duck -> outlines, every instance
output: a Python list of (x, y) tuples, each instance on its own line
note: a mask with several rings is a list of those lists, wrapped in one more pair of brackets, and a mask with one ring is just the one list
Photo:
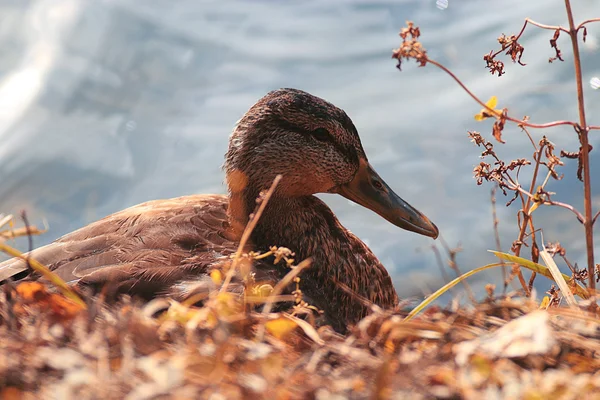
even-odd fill
[[(321, 312), (325, 322), (338, 332), (344, 332), (371, 311), (373, 304), (387, 310), (400, 304), (390, 274), (366, 244), (342, 225), (332, 210), (315, 194), (326, 193), (337, 194), (374, 212), (399, 228), (436, 239), (439, 233), (438, 228), (423, 214), (396, 194), (369, 163), (356, 127), (348, 115), (330, 102), (299, 89), (284, 88), (269, 92), (255, 103), (236, 124), (230, 136), (223, 169), (228, 190), (226, 195), (197, 194), (169, 199), (153, 200), (122, 210), (65, 235), (50, 244), (34, 250), (30, 255), (64, 280), (74, 285), (97, 288), (109, 285), (117, 293), (151, 299), (177, 289), (182, 282), (205, 278), (217, 261), (230, 257), (235, 253), (261, 192), (270, 188), (277, 175), (281, 178), (250, 235), (245, 250), (265, 252), (275, 245), (291, 249), (296, 260), (311, 259), (311, 265), (301, 273), (302, 294)], [(36, 280), (23, 259), (14, 258), (0, 264), (0, 282), (25, 276)], [(263, 263), (261, 267), (277, 280), (289, 271), (289, 266)]]

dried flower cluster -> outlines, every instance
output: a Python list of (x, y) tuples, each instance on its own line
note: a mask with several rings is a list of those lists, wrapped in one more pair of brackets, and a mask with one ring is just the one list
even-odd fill
[(579, 269), (577, 263), (573, 264), (567, 259), (566, 254), (566, 249), (558, 242), (550, 242), (546, 244), (546, 251), (554, 257), (558, 255), (562, 258), (571, 271), (573, 279), (579, 282), (584, 283), (588, 280), (588, 271), (585, 269)]
[(399, 35), (402, 39), (402, 42), (399, 48), (393, 50), (392, 58), (397, 59), (397, 68), (401, 70), (401, 64), (403, 59), (407, 60), (414, 59), (420, 64), (418, 65), (422, 67), (426, 65), (428, 60), (426, 51), (418, 39), (420, 36), (420, 29), (414, 25), (412, 21), (407, 21), (407, 27), (403, 28), (402, 29)]
[(506, 55), (510, 56), (511, 60), (523, 66), (526, 66), (521, 60), (525, 48), (518, 42), (519, 37), (515, 35), (508, 37), (506, 35), (502, 34), (497, 40), (501, 47), (501, 49), (495, 52), (491, 51), (483, 57), (484, 61), (486, 62), (486, 66), (490, 71), (492, 75), (497, 73), (499, 77), (505, 73), (504, 68), (504, 63), (501, 61), (496, 59), (496, 56), (506, 50)]
[[(504, 195), (507, 195), (507, 190), (518, 193), (520, 187), (518, 183), (518, 174), (521, 167), (532, 164), (529, 160), (521, 158), (507, 163), (499, 158), (495, 152), (493, 144), (483, 138), (479, 132), (469, 130), (468, 134), (474, 144), (484, 149), (481, 154), (481, 158), (485, 159), (489, 157), (493, 158), (493, 165), (484, 161), (480, 162), (474, 169), (473, 172), (478, 185), (482, 184), (484, 180), (489, 182), (493, 182), (497, 184), (503, 192)], [(510, 174), (516, 170), (516, 177)], [(507, 205), (513, 202), (513, 198)]]

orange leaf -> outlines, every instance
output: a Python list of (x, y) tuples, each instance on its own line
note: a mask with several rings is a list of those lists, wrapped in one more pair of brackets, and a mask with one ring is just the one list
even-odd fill
[(46, 287), (42, 284), (38, 282), (22, 282), (16, 287), (16, 291), (19, 297), (21, 297), (23, 301), (28, 302), (34, 302), (43, 300), (48, 297), (48, 293)]
[(65, 319), (70, 319), (74, 317), (81, 311), (85, 308), (60, 294), (51, 294), (48, 300), (49, 305), (51, 310), (56, 316), (61, 317)]
[(265, 323), (265, 327), (268, 332), (275, 337), (281, 340), (283, 339), (296, 329), (298, 325), (292, 320), (282, 317), (276, 318)]

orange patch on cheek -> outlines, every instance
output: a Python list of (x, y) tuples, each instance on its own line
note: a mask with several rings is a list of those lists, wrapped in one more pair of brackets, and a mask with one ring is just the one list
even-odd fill
[(232, 193), (239, 193), (243, 191), (246, 187), (248, 183), (248, 179), (247, 175), (238, 169), (234, 169), (228, 173), (226, 178), (227, 180), (227, 184), (230, 189)]

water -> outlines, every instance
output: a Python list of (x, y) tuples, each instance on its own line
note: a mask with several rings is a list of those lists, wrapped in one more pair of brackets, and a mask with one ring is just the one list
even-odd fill
[[(397, 33), (408, 18), (421, 27), (423, 44), (431, 57), (444, 63), (484, 100), (498, 95), (500, 107), (509, 107), (516, 116), (529, 115), (534, 122), (576, 118), (571, 54), (567, 37), (559, 41), (566, 62), (549, 64), (551, 31), (529, 30), (523, 38), (525, 68), (506, 61), (506, 75), (499, 79), (485, 70), (482, 55), (497, 47), (496, 37), (518, 32), (527, 16), (544, 23), (567, 25), (563, 2), (542, 0), (489, 2), (473, 0), (453, 1), (441, 10), (434, 0), (291, 2), (259, 1), (193, 1), (163, 2), (67, 0), (5, 1), (0, 1), (0, 211), (17, 213), (25, 208), (36, 225), (47, 219), (51, 231), (35, 240), (40, 245), (105, 215), (146, 200), (195, 193), (225, 193), (221, 166), (232, 126), (255, 100), (276, 87), (297, 87), (323, 97), (346, 110), (358, 128), (371, 163), (401, 196), (428, 215), (437, 224), (449, 245), (463, 244), (459, 264), (463, 271), (495, 260), (486, 250), (494, 247), (489, 185), (477, 186), (471, 174), (480, 154), (467, 137), (466, 130), (478, 130), (490, 137), (492, 121), (476, 123), (472, 116), (481, 110), (448, 76), (431, 66), (420, 68), (410, 61), (399, 73), (389, 55), (400, 42)], [(439, 287), (441, 278), (429, 240), (400, 230), (370, 212), (335, 196), (323, 195), (345, 225), (366, 241), (394, 276), (396, 286), (403, 296)], [(546, 240), (560, 240), (573, 260), (585, 265), (583, 229), (567, 210), (536, 210)], [(582, 48), (589, 123), (600, 125), (600, 93), (586, 84), (600, 73), (600, 25), (590, 25), (586, 44)], [(581, 205), (581, 185), (574, 180), (576, 164), (570, 160), (562, 170), (568, 178), (549, 187), (559, 200)], [(532, 149), (519, 129), (512, 126), (503, 132), (508, 144), (496, 146), (500, 155), (507, 158), (531, 157)], [(501, 195), (498, 209), (503, 250), (508, 250), (516, 236), (515, 207), (506, 209)], [(578, 150), (574, 133), (567, 128), (547, 132), (559, 149)], [(576, 2), (575, 15), (578, 20), (600, 16), (600, 3), (590, 0)], [(599, 173), (596, 152), (592, 152), (593, 173)], [(598, 145), (597, 134), (591, 134), (592, 145)], [(543, 133), (534, 131), (536, 141)]]

